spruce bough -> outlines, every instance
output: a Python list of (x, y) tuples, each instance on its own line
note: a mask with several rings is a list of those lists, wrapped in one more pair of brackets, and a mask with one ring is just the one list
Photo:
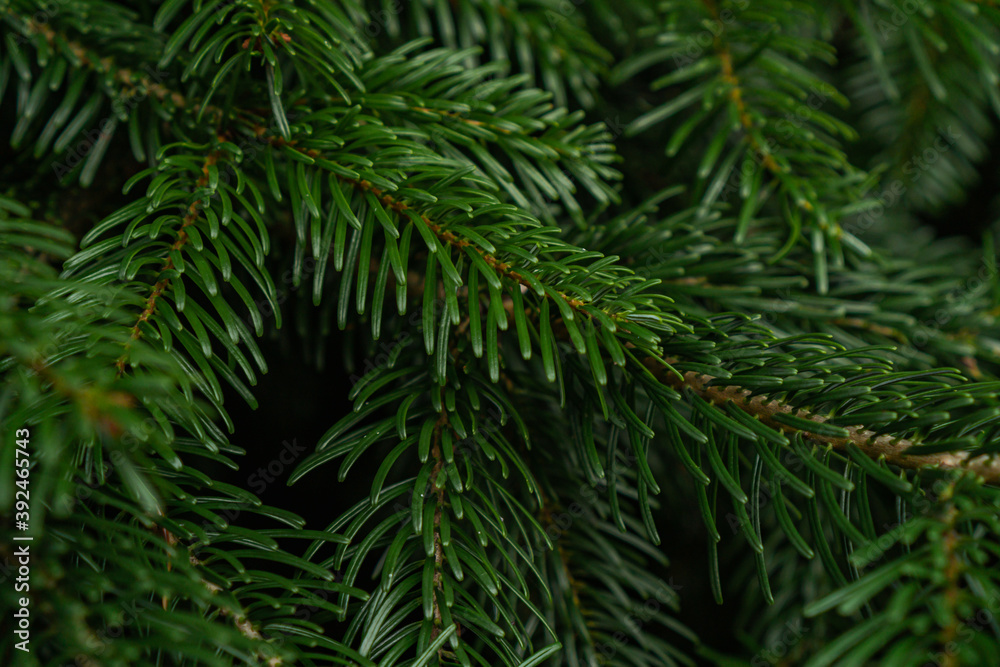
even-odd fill
[[(4, 626), (24, 607), (30, 621), (0, 636), (3, 664), (48, 665), (597, 665), (999, 665), (1000, 537), (1000, 364), (996, 245), (987, 223), (979, 245), (930, 235), (922, 221), (951, 213), (976, 190), (1000, 111), (1000, 10), (986, 2), (930, 0), (914, 4), (756, 0), (673, 2), (234, 0), (129, 2), (7, 0), (0, 5), (0, 110), (7, 139), (0, 172), (0, 540)], [(236, 401), (258, 408), (257, 380), (282, 360), (261, 339), (296, 345), (328, 382), (328, 400), (348, 403), (315, 444), (274, 446), (246, 432)], [(332, 495), (297, 508), (265, 504), (268, 486), (319, 478)], [(279, 473), (246, 477), (241, 458), (279, 461)], [(29, 585), (19, 589), (18, 550), (31, 535)], [(708, 624), (690, 611), (725, 601), (723, 623)], [(671, 569), (697, 543), (697, 576)], [(331, 336), (343, 354), (326, 357)]]

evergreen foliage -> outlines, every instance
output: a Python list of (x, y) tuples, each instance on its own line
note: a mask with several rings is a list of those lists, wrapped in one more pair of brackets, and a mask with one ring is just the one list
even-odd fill
[[(1000, 277), (988, 218), (979, 244), (934, 236), (925, 220), (955, 211), (984, 176), (1000, 106), (1000, 7), (970, 0), (777, 1), (364, 0), (1, 0), (0, 110), (6, 141), (0, 173), (0, 513), (4, 665), (510, 665), (1000, 665), (1000, 458)], [(289, 342), (331, 380), (321, 401), (351, 403), (280, 479), (282, 484), (320, 477), (328, 494), (305, 507), (268, 506), (253, 485), (231, 483), (248, 449), (272, 459), (280, 452), (241, 428), (236, 400), (258, 408), (257, 380), (282, 359), (264, 354), (262, 337)], [(715, 625), (686, 613), (691, 576), (727, 611)], [(30, 593), (16, 592), (18, 536), (32, 535)], [(20, 651), (12, 620), (22, 595), (30, 595), (30, 651)], [(698, 571), (682, 575), (669, 563), (696, 539)], [(343, 354), (327, 358), (331, 336)]]

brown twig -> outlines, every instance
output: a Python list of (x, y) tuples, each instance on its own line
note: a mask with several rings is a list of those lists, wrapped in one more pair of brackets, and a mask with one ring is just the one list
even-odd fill
[(655, 357), (648, 357), (642, 362), (655, 378), (676, 389), (689, 389), (706, 400), (716, 404), (730, 403), (774, 429), (783, 432), (801, 432), (808, 440), (843, 451), (851, 443), (872, 459), (884, 458), (887, 463), (909, 469), (927, 468), (960, 469), (969, 470), (990, 482), (1000, 481), (1000, 459), (991, 455), (972, 456), (965, 451), (930, 454), (907, 454), (908, 450), (917, 445), (913, 440), (878, 434), (859, 425), (847, 427), (848, 437), (837, 437), (802, 431), (773, 419), (776, 414), (787, 414), (822, 424), (828, 422), (828, 418), (803, 409), (795, 410), (789, 405), (754, 394), (749, 389), (733, 386), (708, 385), (717, 378), (689, 370), (680, 378)]
[[(131, 344), (142, 337), (141, 324), (148, 321), (155, 311), (158, 300), (169, 286), (170, 278), (163, 278), (155, 283), (149, 296), (146, 300), (145, 306), (136, 323), (132, 327), (129, 339), (125, 344), (125, 350), (116, 362), (117, 372), (119, 376), (123, 375)], [(190, 204), (178, 230), (176, 240), (171, 246), (170, 251), (178, 251), (185, 246), (190, 237), (185, 229), (194, 224), (198, 219), (200, 212), (196, 202)], [(202, 169), (202, 174), (195, 183), (197, 188), (204, 187), (209, 181), (209, 168), (217, 163), (219, 156), (219, 152), (211, 152), (205, 159)], [(169, 253), (157, 274), (161, 274), (175, 267)]]

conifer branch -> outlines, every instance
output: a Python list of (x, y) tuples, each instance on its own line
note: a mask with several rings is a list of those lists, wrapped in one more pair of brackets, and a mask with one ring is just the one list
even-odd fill
[(123, 86), (123, 91), (127, 96), (140, 87), (160, 101), (169, 99), (176, 108), (183, 108), (187, 106), (187, 100), (184, 95), (167, 87), (145, 75), (140, 75), (131, 68), (118, 66), (112, 57), (95, 58), (85, 45), (54, 29), (51, 25), (18, 15), (13, 8), (8, 7), (6, 12), (22, 23), (24, 34), (29, 37), (35, 34), (41, 35), (51, 50), (58, 53), (64, 46), (77, 61), (80, 67), (90, 69), (99, 74), (111, 74), (112, 79)]
[(965, 569), (958, 549), (960, 541), (964, 539), (957, 531), (955, 525), (959, 515), (951, 495), (954, 491), (953, 484), (944, 493), (942, 499), (947, 503), (943, 520), (945, 526), (941, 540), (945, 557), (944, 580), (944, 615), (946, 620), (940, 632), (939, 641), (944, 650), (944, 661), (941, 667), (959, 667), (954, 655), (949, 648), (957, 638), (961, 623), (958, 609), (960, 602), (959, 597), (961, 593), (961, 577)]
[[(486, 252), (482, 251), (471, 242), (458, 236), (424, 214), (416, 213), (439, 240), (452, 247), (459, 249), (470, 247), (491, 267), (497, 271), (498, 275), (508, 278), (527, 288), (532, 287), (531, 282), (509, 264)], [(412, 208), (410, 204), (391, 195), (367, 181), (336, 174), (337, 179), (350, 185), (361, 192), (370, 192), (377, 197), (386, 208), (400, 215), (402, 220), (407, 220), (404, 212)], [(268, 135), (267, 140), (276, 147), (287, 147), (311, 159), (321, 157), (321, 153), (315, 149), (303, 149), (298, 147), (295, 140), (285, 140), (277, 135)], [(586, 302), (556, 290), (559, 295), (574, 309), (580, 309)], [(254, 130), (259, 137), (267, 132), (266, 128), (258, 126)], [(617, 314), (607, 313), (609, 317), (615, 318)]]
[[(916, 441), (873, 432), (862, 425), (846, 427), (850, 437), (842, 438), (800, 430), (804, 437), (820, 445), (827, 445), (843, 451), (851, 443), (874, 460), (884, 459), (887, 463), (908, 469), (934, 468), (970, 471), (991, 483), (1000, 482), (1000, 457), (988, 454), (973, 456), (964, 451), (929, 454), (907, 454), (908, 450), (919, 445)], [(688, 371), (680, 378), (660, 360), (648, 356), (643, 362), (644, 366), (662, 382), (677, 389), (689, 389), (708, 401), (719, 405), (729, 402), (777, 431), (795, 432), (799, 430), (773, 419), (774, 414), (786, 414), (823, 424), (829, 419), (802, 409), (797, 410), (777, 400), (768, 400), (765, 396), (755, 395), (748, 389), (711, 383), (718, 380), (709, 375)], [(665, 360), (669, 363), (677, 363), (677, 360)]]
[[(683, 544), (691, 513), (705, 522), (714, 598), (749, 556), (763, 595), (740, 595), (746, 645), (770, 646), (784, 619), (830, 613), (784, 655), (823, 664), (907, 663), (914, 655), (943, 650), (942, 664), (995, 664), (995, 641), (964, 641), (968, 611), (1000, 600), (1000, 577), (989, 567), (1000, 548), (1000, 408), (997, 249), (988, 235), (981, 251), (917, 239), (914, 210), (949, 205), (964, 195), (990, 148), (1000, 106), (1000, 11), (994, 1), (928, 0), (922, 11), (847, 2), (556, 3), (397, 2), (334, 2), (165, 0), (154, 8), (97, 0), (50, 4), (11, 0), (0, 8), (0, 108), (14, 123), (0, 179), (0, 451), (23, 432), (34, 506), (48, 512), (38, 574), (66, 573), (56, 585), (31, 586), (36, 609), (56, 610), (36, 657), (46, 667), (71, 654), (92, 660), (101, 626), (135, 603), (144, 614), (99, 654), (103, 662), (407, 665), (681, 665), (699, 639), (686, 629), (661, 543)], [(332, 503), (308, 503), (308, 517), (261, 503), (260, 487), (237, 471), (239, 453), (275, 457), (228, 401), (234, 393), (271, 419), (276, 393), (257, 379), (278, 352), (305, 343), (309, 368), (323, 369), (331, 342), (345, 353), (341, 370), (365, 372), (330, 390), (354, 406), (309, 425), (328, 429), (310, 454), (267, 464), (268, 483), (325, 473), (338, 484)], [(58, 227), (31, 222), (28, 203), (47, 197), (50, 167), (66, 199), (39, 214), (53, 220), (98, 178), (85, 211)], [(937, 153), (906, 186), (912, 204), (872, 198), (879, 173), (904, 175), (930, 142)], [(723, 519), (745, 537), (750, 550), (721, 549)], [(231, 509), (279, 521), (280, 529), (237, 525)], [(614, 49), (611, 86), (647, 74), (596, 103)], [(0, 481), (0, 516), (17, 513), (8, 479)], [(851, 231), (855, 216), (871, 213), (863, 241)], [(273, 314), (275, 345), (257, 346)], [(697, 497), (671, 481), (690, 474)]]
[[(440, 435), (441, 429), (447, 426), (448, 420), (447, 413), (443, 412), (434, 427), (431, 455), (435, 462), (430, 477), (431, 484), (436, 490), (436, 505), (433, 519), (434, 523), (433, 534), (433, 555), (434, 563), (432, 613), (434, 626), (431, 632), (431, 640), (435, 639), (441, 632), (443, 620), (438, 601), (438, 595), (443, 593), (443, 571), (445, 558), (440, 531), (441, 514), (445, 501), (445, 492), (443, 486), (437, 488), (437, 482), (445, 464), (440, 444)], [(443, 656), (443, 648), (438, 651), (439, 659)]]
[[(720, 63), (722, 80), (730, 86), (728, 94), (740, 123), (746, 135), (746, 139), (754, 151), (758, 154), (764, 167), (779, 179), (783, 178), (783, 170), (773, 157), (766, 147), (761, 145), (754, 134), (754, 124), (743, 98), (741, 83), (734, 70), (732, 52), (723, 37), (724, 29), (719, 10), (714, 0), (703, 0), (703, 3), (716, 23), (720, 28), (713, 38), (713, 45)], [(803, 201), (799, 204), (807, 210), (812, 209), (808, 202)]]
[[(953, 452), (933, 454), (906, 454), (907, 450), (919, 444), (911, 440), (878, 434), (860, 425), (846, 428), (850, 435), (847, 439), (813, 433), (803, 433), (809, 440), (843, 450), (851, 442), (873, 459), (883, 458), (890, 464), (912, 469), (928, 467), (969, 470), (990, 482), (1000, 482), (1000, 457), (989, 455), (972, 456), (967, 452)], [(682, 381), (663, 369), (662, 363), (651, 357), (643, 364), (666, 384), (686, 386), (715, 403), (731, 402), (768, 425), (780, 431), (796, 430), (774, 420), (771, 416), (779, 412), (811, 420), (821, 424), (828, 419), (804, 410), (793, 411), (792, 407), (773, 400), (767, 402), (764, 396), (753, 396), (749, 390), (733, 387), (706, 386), (714, 377), (687, 372)], [(470, 246), (500, 275), (516, 281), (521, 287), (530, 288), (532, 284), (509, 265), (478, 249), (470, 242), (455, 235), (421, 214), (422, 218), (439, 240), (456, 248)], [(400, 201), (368, 182), (338, 175), (339, 179), (359, 189), (376, 195), (388, 209), (401, 214), (410, 207), (406, 202)], [(574, 309), (590, 319), (592, 315), (583, 310), (584, 302), (559, 291), (553, 290)], [(275, 136), (270, 139), (278, 145), (286, 145), (313, 159), (321, 155), (315, 150), (302, 151), (280, 137)], [(604, 313), (616, 321), (623, 331), (628, 331), (628, 318), (614, 313)]]
[[(156, 282), (145, 302), (145, 306), (138, 319), (131, 329), (129, 340), (125, 344), (125, 350), (115, 363), (119, 377), (123, 374), (132, 342), (138, 340), (142, 335), (141, 325), (149, 320), (156, 310), (157, 301), (170, 284), (170, 278), (163, 278)], [(179, 228), (174, 242), (171, 246), (168, 254), (158, 272), (160, 275), (174, 268), (173, 260), (169, 253), (177, 251), (184, 247), (190, 237), (186, 228), (196, 223), (201, 213), (197, 201), (190, 204)], [(196, 190), (203, 187), (209, 183), (209, 168), (216, 164), (220, 156), (219, 151), (214, 151), (206, 156), (202, 168), (202, 174), (196, 181)]]

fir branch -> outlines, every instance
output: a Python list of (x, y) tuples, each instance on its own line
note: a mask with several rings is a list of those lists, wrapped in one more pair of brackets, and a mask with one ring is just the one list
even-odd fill
[[(138, 340), (142, 335), (141, 325), (149, 321), (150, 317), (155, 313), (157, 301), (170, 284), (170, 278), (164, 278), (159, 280), (154, 284), (136, 323), (132, 326), (128, 342), (125, 345), (125, 350), (115, 363), (119, 377), (123, 374), (128, 357), (129, 349), (134, 341)], [(201, 210), (197, 201), (191, 203), (177, 230), (175, 241), (171, 246), (157, 275), (161, 275), (174, 268), (173, 259), (169, 254), (181, 250), (189, 240), (189, 235), (186, 228), (194, 224), (199, 218)], [(202, 168), (202, 173), (195, 183), (195, 189), (199, 190), (209, 184), (210, 177), (209, 168), (215, 166), (222, 154), (218, 151), (213, 151), (205, 157)]]
[[(50, 196), (44, 174), (111, 100), (111, 129), (127, 123), (128, 141), (103, 131), (83, 166), (56, 165), (88, 185), (99, 167), (150, 166), (127, 181), (146, 190), (83, 234), (78, 253), (71, 239), (24, 219), (24, 208), (0, 196), (0, 431), (30, 423), (39, 454), (32, 472), (45, 510), (48, 551), (41, 572), (63, 578), (36, 591), (54, 614), (39, 661), (92, 651), (97, 628), (125, 601), (141, 601), (146, 616), (101, 658), (108, 662), (276, 662), (274, 641), (289, 642), (280, 660), (316, 664), (689, 664), (684, 646), (695, 639), (675, 618), (678, 596), (662, 582), (663, 542), (682, 543), (690, 514), (700, 514), (707, 532), (713, 595), (734, 562), (715, 545), (726, 508), (762, 595), (745, 595), (747, 646), (765, 645), (777, 620), (832, 611), (790, 655), (818, 664), (907, 663), (924, 650), (955, 648), (953, 663), (998, 664), (1000, 649), (983, 632), (966, 645), (962, 616), (1000, 591), (990, 566), (999, 548), (1000, 328), (995, 250), (988, 236), (982, 253), (916, 235), (907, 213), (864, 229), (864, 243), (844, 221), (882, 207), (838, 144), (856, 136), (847, 121), (812, 104), (847, 103), (834, 82), (834, 25), (865, 30), (857, 15), (799, 0), (597, 3), (421, 1), (370, 15), (361, 1), (164, 1), (151, 11), (99, 0), (73, 0), (37, 13), (31, 0), (9, 0), (0, 16), (0, 101), (15, 119), (11, 158), (0, 171), (18, 196)], [(321, 366), (334, 321), (346, 373), (368, 358), (346, 395), (353, 403), (295, 468), (291, 481), (318, 469), (357, 501), (319, 529), (211, 473), (236, 466), (230, 391), (257, 407), (253, 386), (267, 364), (256, 340), (273, 312), (279, 346), (308, 344), (311, 365)], [(946, 115), (969, 111), (972, 119), (947, 165), (965, 160), (991, 132), (983, 111), (999, 104), (993, 4), (928, 0), (934, 12), (905, 16), (907, 43), (875, 44), (870, 69), (900, 77), (901, 88), (922, 110), (847, 83), (880, 119), (900, 117), (919, 142)], [(628, 51), (615, 79), (665, 65), (653, 103), (623, 87), (599, 109), (640, 115), (622, 139), (626, 181), (613, 166), (618, 132), (560, 105), (566, 89), (589, 105), (610, 50)], [(230, 525), (234, 507), (278, 519), (289, 527), (271, 531)], [(668, 607), (636, 622), (632, 602), (654, 598)], [(669, 120), (668, 134), (630, 145), (634, 133)], [(885, 140), (862, 117), (862, 149)], [(0, 480), (0, 509), (12, 509), (9, 480)], [(553, 512), (585, 503), (567, 526)], [(311, 544), (301, 557), (282, 540), (304, 538)], [(377, 357), (376, 341), (395, 333), (393, 349)], [(952, 485), (942, 498), (929, 497), (927, 482)], [(686, 471), (696, 488), (667, 483)], [(287, 298), (311, 281), (310, 299)], [(550, 92), (524, 87), (533, 73)], [(515, 53), (520, 76), (498, 54)], [(892, 3), (867, 7), (876, 20)]]
[[(960, 586), (963, 568), (958, 548), (960, 540), (965, 539), (956, 529), (955, 523), (959, 516), (958, 510), (949, 502), (946, 507), (943, 519), (944, 529), (941, 540), (945, 558), (944, 583), (945, 590), (943, 594), (945, 622), (939, 634), (940, 645), (944, 650), (945, 659), (942, 667), (957, 667), (959, 663), (950, 648), (957, 637), (961, 624), (958, 614), (961, 590)], [(942, 499), (946, 501), (954, 491), (953, 485), (943, 493)]]
[[(740, 80), (735, 73), (733, 65), (733, 55), (724, 37), (725, 31), (720, 29), (713, 37), (713, 46), (719, 59), (722, 79), (729, 87), (728, 95), (745, 133), (745, 139), (760, 158), (762, 165), (778, 179), (783, 180), (784, 172), (767, 149), (759, 143), (753, 130), (755, 125), (749, 113), (743, 97)], [(719, 26), (725, 25), (714, 0), (702, 0), (712, 19)], [(807, 211), (811, 211), (813, 207), (807, 200), (800, 200), (795, 203)]]
[[(442, 412), (433, 429), (431, 451), (430, 453), (434, 463), (430, 476), (431, 484), (435, 487), (437, 500), (434, 513), (433, 546), (434, 573), (433, 577), (434, 591), (432, 603), (432, 618), (434, 626), (431, 633), (431, 639), (435, 640), (442, 630), (442, 617), (438, 599), (438, 595), (443, 595), (444, 585), (441, 577), (445, 576), (443, 571), (445, 558), (440, 530), (441, 515), (442, 509), (445, 505), (445, 486), (437, 487), (437, 482), (445, 464), (440, 445), (441, 428), (447, 427), (448, 420), (446, 412)], [(439, 660), (444, 656), (444, 648), (439, 648), (438, 653)], [(456, 623), (456, 634), (461, 635), (460, 626)]]
[(938, 468), (970, 471), (991, 483), (1000, 483), (1000, 457), (990, 454), (974, 455), (964, 451), (932, 454), (908, 454), (907, 450), (921, 443), (913, 440), (878, 434), (861, 426), (851, 426), (846, 428), (850, 435), (846, 438), (837, 437), (795, 428), (774, 419), (775, 414), (787, 414), (823, 425), (829, 418), (801, 409), (796, 409), (778, 400), (768, 400), (765, 396), (753, 394), (751, 390), (735, 386), (718, 385), (718, 378), (688, 370), (680, 379), (664, 362), (677, 364), (677, 360), (648, 358), (643, 361), (646, 368), (665, 384), (680, 389), (690, 389), (700, 396), (718, 405), (731, 403), (748, 414), (780, 432), (801, 432), (808, 440), (843, 451), (851, 443), (874, 460), (884, 459), (887, 463), (908, 469)]

